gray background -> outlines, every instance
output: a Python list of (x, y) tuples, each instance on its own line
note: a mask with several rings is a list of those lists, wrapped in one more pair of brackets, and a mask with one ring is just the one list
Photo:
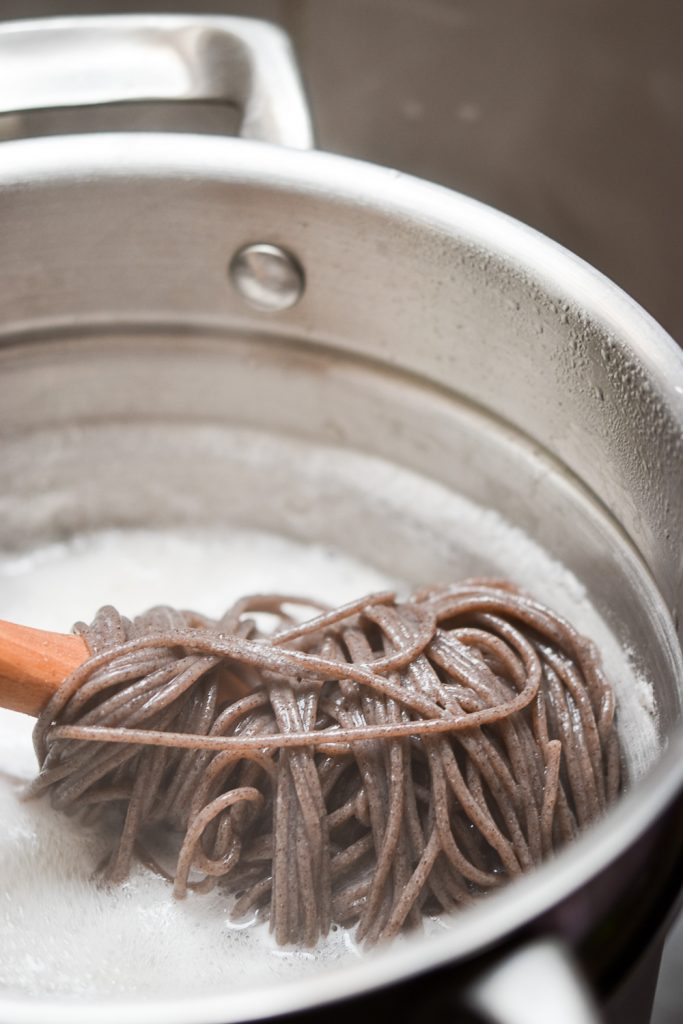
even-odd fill
[[(0, 0), (0, 15), (7, 18), (81, 11), (199, 10), (263, 16), (278, 21), (292, 34), (308, 86), (320, 147), (393, 166), (473, 195), (523, 220), (563, 243), (619, 283), (683, 343), (683, 286), (681, 280), (683, 146), (683, 0), (401, 0), (253, 0), (193, 3), (189, 1), (79, 2), (72, 0)], [(652, 1024), (683, 1023), (683, 919), (667, 941)], [(656, 950), (642, 973), (640, 1000), (631, 992), (614, 1011), (614, 1020), (646, 1024), (649, 986), (656, 970)]]

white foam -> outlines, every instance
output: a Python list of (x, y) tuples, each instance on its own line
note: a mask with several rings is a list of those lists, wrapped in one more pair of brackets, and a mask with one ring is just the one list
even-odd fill
[[(139, 867), (120, 889), (99, 889), (90, 879), (107, 849), (107, 839), (52, 810), (46, 801), (19, 802), (21, 780), (30, 779), (37, 770), (31, 744), (32, 719), (0, 710), (0, 770), (17, 778), (16, 784), (0, 774), (0, 879), (0, 989), (30, 993), (85, 995), (207, 992), (217, 987), (244, 988), (307, 972), (357, 953), (346, 933), (337, 931), (315, 952), (277, 949), (264, 926), (244, 928), (228, 921), (224, 895), (193, 895), (183, 903), (173, 900), (167, 883)], [(235, 598), (250, 591), (276, 590), (320, 596), (335, 603), (393, 584), (386, 575), (322, 545), (306, 545), (269, 534), (243, 530), (217, 534), (206, 532), (155, 533), (140, 531), (93, 534), (0, 560), (0, 616), (50, 629), (67, 631), (77, 618), (90, 618), (102, 603), (111, 602), (132, 615), (162, 601), (218, 615)]]
[[(276, 949), (265, 928), (231, 926), (222, 894), (194, 895), (184, 902), (174, 901), (166, 882), (138, 867), (124, 887), (100, 890), (90, 879), (107, 846), (106, 839), (53, 811), (46, 802), (18, 802), (19, 783), (0, 775), (0, 950), (0, 990), (27, 994), (165, 996), (251, 988), (335, 964), (358, 954), (345, 931), (336, 931), (315, 953)], [(94, 533), (18, 555), (0, 556), (0, 617), (65, 632), (76, 618), (90, 618), (101, 604), (111, 602), (130, 615), (161, 601), (216, 614), (243, 592), (286, 589), (339, 603), (366, 591), (397, 585), (387, 573), (323, 545), (303, 543), (262, 532), (227, 528), (222, 532), (178, 529), (166, 532), (135, 530)], [(533, 542), (498, 518), (442, 490), (432, 496), (430, 523), (412, 524), (425, 553), (435, 564), (449, 565), (446, 521), (488, 543), (488, 564), (534, 590), (596, 639), (605, 653), (608, 669), (614, 678), (634, 680), (628, 658), (586, 600), (582, 587), (572, 575), (545, 556)], [(36, 772), (30, 739), (32, 719), (0, 711), (0, 771), (26, 780)], [(626, 722), (640, 715), (642, 731), (643, 708), (630, 702), (625, 713)], [(644, 750), (653, 738), (644, 737)]]

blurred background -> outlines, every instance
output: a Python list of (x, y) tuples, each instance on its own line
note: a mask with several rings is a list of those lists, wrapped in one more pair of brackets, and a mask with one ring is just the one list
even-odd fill
[[(137, 11), (198, 11), (259, 16), (280, 23), (292, 36), (310, 98), (319, 147), (397, 168), (467, 193), (511, 214), (564, 244), (617, 282), (683, 344), (683, 283), (681, 276), (683, 153), (683, 0), (329, 0), (244, 0), (240, 2), (125, 0), (0, 0), (0, 17), (11, 18), (77, 13)], [(683, 1015), (683, 921), (667, 944), (655, 1002), (653, 1024), (682, 1024)], [(656, 949), (642, 982), (642, 1008), (631, 992), (613, 1019), (644, 1022), (658, 958)]]

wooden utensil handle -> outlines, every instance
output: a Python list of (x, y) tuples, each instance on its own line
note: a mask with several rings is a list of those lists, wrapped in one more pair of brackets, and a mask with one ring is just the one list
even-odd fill
[(90, 656), (88, 648), (82, 637), (40, 630), (0, 620), (0, 707), (37, 716), (64, 679)]

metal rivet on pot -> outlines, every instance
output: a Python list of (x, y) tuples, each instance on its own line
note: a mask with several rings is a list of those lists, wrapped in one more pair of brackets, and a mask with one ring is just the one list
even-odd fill
[(279, 246), (263, 243), (246, 245), (236, 252), (231, 261), (229, 269), (231, 280), (236, 290), (249, 305), (261, 311), (278, 311), (290, 308), (297, 303), (303, 293), (305, 281), (303, 269), (293, 255)]

